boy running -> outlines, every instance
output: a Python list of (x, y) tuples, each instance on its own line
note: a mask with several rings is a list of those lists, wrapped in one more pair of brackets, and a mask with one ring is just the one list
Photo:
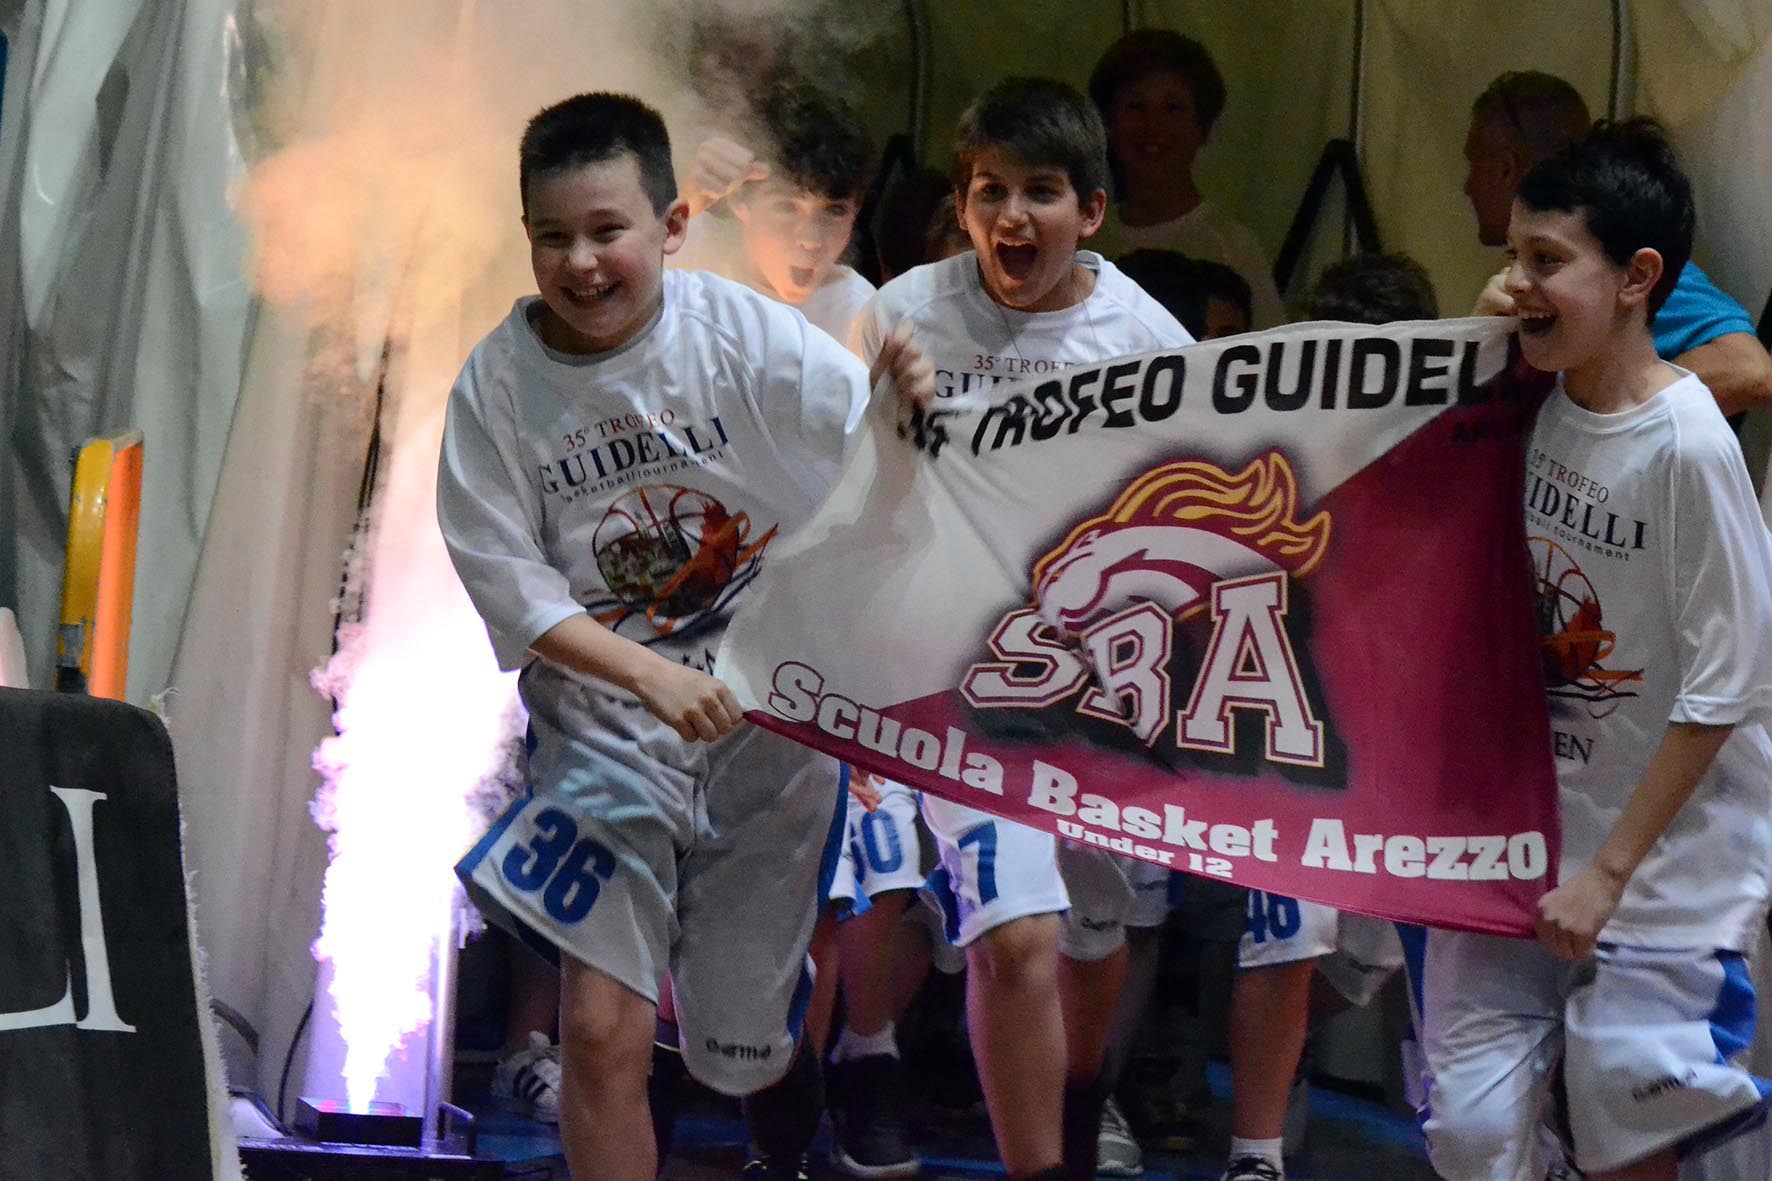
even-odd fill
[(1540, 901), (1537, 943), (1441, 930), (1430, 932), (1424, 974), (1424, 1045), (1433, 1079), (1427, 1133), (1436, 1169), (1452, 1181), (1537, 1181), (1546, 1174), (1536, 1126), (1560, 1068), (1575, 1161), (1592, 1181), (1673, 1181), (1677, 1155), (1707, 1146), (1763, 1114), (1766, 1088), (1737, 1064), (1751, 1037), (1754, 1000), (1742, 954), (1764, 918), (1772, 853), (1772, 747), (1763, 724), (1772, 714), (1772, 548), (1737, 447), (1712, 395), (1694, 375), (1657, 359), (1650, 323), (1689, 255), (1694, 218), (1690, 187), (1657, 127), (1639, 120), (1606, 126), (1534, 168), (1519, 186), (1508, 227), (1508, 279), (1527, 362), (1562, 376), (1539, 413), (1529, 444), (1525, 505), (1564, 820), (1559, 885)]
[[(1369, 1005), (1404, 961), (1403, 949), (1392, 923), (1273, 893), (1251, 890), (1232, 997), (1229, 1038), (1233, 1106), (1232, 1141), (1223, 1181), (1284, 1181), (1283, 1140), (1296, 1089), (1295, 1080), (1312, 1024), (1354, 1006)], [(1375, 324), (1438, 318), (1438, 309), (1430, 279), (1421, 266), (1406, 255), (1363, 254), (1327, 266), (1306, 300), (1305, 319)]]
[[(688, 208), (676, 195), (667, 133), (657, 113), (629, 96), (596, 94), (570, 98), (537, 114), (523, 134), (518, 181), (539, 295), (525, 298), (472, 352), (451, 394), (439, 472), (438, 515), (447, 547), (505, 668), (518, 668), (532, 727), (531, 796), (517, 802), (464, 859), (459, 870), (481, 911), (563, 962), (561, 1136), (575, 1177), (652, 1181), (657, 1165), (646, 1088), (660, 978), (671, 972), (688, 1071), (717, 1090), (743, 1096), (794, 1078), (755, 1126), (773, 1157), (797, 1160), (813, 1130), (801, 1117), (818, 1085), (815, 1056), (795, 1053), (807, 981), (803, 961), (842, 815), (836, 763), (742, 722), (736, 699), (708, 670), (733, 604), (758, 573), (772, 541), (805, 521), (824, 494), (866, 401), (867, 374), (842, 347), (784, 306), (715, 276), (662, 269), (683, 240)], [(914, 351), (898, 349), (886, 361), (915, 362)]]
[[(1077, 247), (1101, 225), (1108, 180), (1105, 132), (1089, 102), (1060, 82), (1012, 78), (992, 88), (961, 117), (954, 154), (957, 213), (973, 251), (907, 272), (882, 288), (857, 320), (857, 351), (872, 362), (908, 329), (936, 370), (937, 396), (948, 396), (1065, 367), (1191, 343), (1182, 326), (1110, 263)], [(1124, 923), (1133, 898), (1125, 867), (1109, 854), (1061, 846), (1052, 835), (925, 795), (922, 806), (951, 890), (950, 930), (967, 953), (970, 1036), (999, 1150), (1009, 1176), (1092, 1178), (1103, 1093), (1099, 1085), (1108, 1028), (1124, 971)]]

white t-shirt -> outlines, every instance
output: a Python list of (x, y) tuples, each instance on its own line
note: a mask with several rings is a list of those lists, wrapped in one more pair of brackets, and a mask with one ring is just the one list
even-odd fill
[(857, 316), (877, 289), (852, 268), (838, 264), (827, 278), (799, 308), (809, 322), (822, 329), (840, 342), (848, 342)]
[(857, 316), (851, 347), (871, 364), (887, 334), (902, 320), (912, 321), (915, 342), (935, 366), (938, 398), (967, 394), (1003, 381), (1020, 380), (1075, 366), (1192, 343), (1192, 338), (1177, 320), (1116, 267), (1092, 252), (1078, 251), (1077, 261), (1097, 274), (1093, 291), (1075, 306), (1051, 312), (1024, 312), (998, 305), (984, 288), (974, 253), (967, 252), (905, 272), (882, 287)]
[(1772, 748), (1763, 723), (1772, 718), (1772, 548), (1735, 440), (1703, 382), (1687, 373), (1642, 406), (1605, 416), (1581, 409), (1558, 386), (1539, 411), (1528, 454), (1525, 515), (1538, 586), (1538, 609), (1563, 821), (1561, 882), (1592, 863), (1672, 722), (1737, 725), (1709, 770), (1636, 872), (1601, 940), (1631, 946), (1746, 949), (1762, 917), (1772, 868)]
[[(674, 268), (707, 270), (746, 285), (768, 297), (780, 301), (780, 296), (767, 284), (745, 258), (737, 220), (706, 214), (691, 219), (685, 245), (670, 259)], [(876, 288), (848, 265), (837, 264), (832, 267), (825, 280), (802, 305), (795, 305), (808, 320), (840, 342), (847, 342), (855, 317)]]
[(1219, 263), (1229, 267), (1250, 284), (1254, 330), (1276, 327), (1285, 321), (1285, 309), (1273, 277), (1272, 268), (1252, 230), (1204, 201), (1177, 219), (1136, 228), (1122, 223), (1117, 205), (1111, 205), (1091, 246), (1107, 257), (1117, 258), (1137, 249), (1160, 249), (1178, 252), (1190, 258)]
[[(970, 251), (905, 272), (882, 287), (858, 316), (851, 347), (871, 364), (887, 335), (901, 322), (911, 322), (913, 339), (935, 368), (938, 399), (982, 393), (998, 382), (1022, 380), (1068, 368), (1192, 343), (1192, 338), (1174, 317), (1113, 265), (1092, 252), (1078, 251), (1077, 262), (1095, 272), (1096, 282), (1087, 297), (1071, 307), (1049, 312), (1023, 312), (997, 305), (983, 285), (975, 254)], [(985, 897), (957, 846), (963, 834), (995, 818), (967, 806), (926, 795), (923, 811), (962, 898), (958, 941), (963, 944), (1019, 914), (1042, 913), (1071, 906), (1079, 923), (1104, 903), (1098, 876), (1079, 863), (1064, 871), (1068, 885), (1062, 884), (1052, 836), (1015, 824), (997, 829), (994, 897)]]
[(521, 667), (530, 644), (560, 621), (586, 610), (616, 632), (707, 672), (735, 600), (759, 573), (770, 544), (806, 521), (836, 477), (847, 435), (859, 421), (867, 400), (866, 373), (851, 354), (788, 307), (712, 274), (667, 270), (661, 316), (626, 347), (596, 356), (570, 356), (545, 348), (532, 324), (540, 297), (527, 297), (473, 350), (451, 393), (438, 478), (438, 517), (453, 562), (487, 627), (502, 668)]

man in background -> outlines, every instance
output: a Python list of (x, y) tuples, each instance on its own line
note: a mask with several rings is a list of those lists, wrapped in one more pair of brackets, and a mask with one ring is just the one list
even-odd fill
[[(1486, 246), (1503, 246), (1516, 190), (1527, 172), (1543, 159), (1587, 134), (1593, 124), (1587, 106), (1575, 88), (1562, 78), (1533, 70), (1500, 74), (1475, 100), (1464, 152), (1469, 167), (1463, 189), (1477, 217), (1479, 240)], [(1697, 374), (1711, 390), (1725, 415), (1735, 415), (1758, 406), (1772, 406), (1772, 359), (1756, 338), (1751, 318), (1741, 305), (1722, 291), (1694, 263), (1685, 264), (1674, 289), (1651, 323), (1658, 356)], [(1513, 314), (1513, 302), (1497, 275), (1488, 282), (1472, 314)]]

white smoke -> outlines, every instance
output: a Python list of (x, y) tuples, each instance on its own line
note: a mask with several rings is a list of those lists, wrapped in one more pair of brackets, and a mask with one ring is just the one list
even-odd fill
[[(482, 628), (446, 560), (434, 516), (435, 463), (448, 387), (473, 344), (531, 284), (519, 223), (515, 150), (523, 125), (537, 109), (570, 94), (599, 88), (634, 92), (664, 111), (683, 153), (716, 121), (730, 129), (728, 97), (711, 90), (705, 103), (685, 84), (687, 59), (711, 24), (784, 34), (808, 9), (792, 0), (741, 0), (673, 7), (628, 0), (570, 3), (560, 0), (381, 0), (259, 0), (241, 12), (260, 78), (243, 140), (263, 151), (237, 201), (254, 231), (257, 290), (281, 309), (305, 314), (314, 328), (307, 388), (362, 399), (382, 390), (382, 470), (371, 513), (349, 558), (345, 599), (362, 607), (339, 631), (337, 656), (314, 676), (317, 690), (336, 699), (336, 736), (316, 750), (315, 820), (332, 835), (317, 956), (331, 963), (331, 996), (322, 1001), (347, 1049), (343, 1064), (309, 1064), (317, 1090), (329, 1069), (344, 1077), (353, 1106), (377, 1097), (415, 1100), (413, 1053), (400, 1050), (435, 1019), (429, 988), (457, 892), (451, 868), (484, 824), (484, 801), (508, 775), (517, 719), (512, 678), (497, 672)], [(845, 49), (868, 35), (850, 20)], [(398, 1086), (383, 1080), (403, 1060)]]

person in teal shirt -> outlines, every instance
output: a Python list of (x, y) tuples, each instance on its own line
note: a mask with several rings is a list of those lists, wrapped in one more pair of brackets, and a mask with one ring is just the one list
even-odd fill
[[(1546, 157), (1586, 135), (1592, 124), (1586, 104), (1574, 87), (1560, 77), (1532, 71), (1502, 73), (1475, 101), (1464, 151), (1468, 166), (1464, 190), (1477, 217), (1479, 238), (1485, 245), (1502, 246), (1515, 193), (1526, 172)], [(1772, 406), (1772, 360), (1755, 335), (1753, 322), (1741, 305), (1719, 289), (1698, 266), (1688, 262), (1651, 326), (1658, 356), (1698, 375), (1711, 390), (1725, 415), (1732, 416), (1757, 406)], [(1511, 314), (1514, 304), (1495, 276), (1479, 298), (1472, 314)]]

